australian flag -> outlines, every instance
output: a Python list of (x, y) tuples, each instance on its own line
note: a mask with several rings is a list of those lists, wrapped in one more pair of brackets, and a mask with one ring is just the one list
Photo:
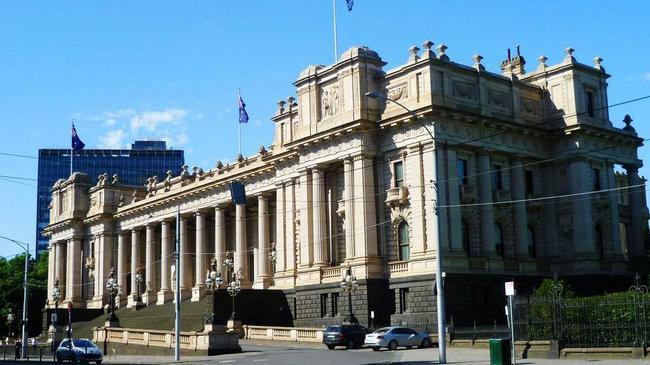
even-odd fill
[(245, 109), (246, 105), (243, 100), (241, 96), (239, 96), (239, 123), (247, 123), (249, 119), (249, 117)]
[(346, 0), (348, 11), (352, 11), (353, 5), (354, 4), (354, 0)]
[(72, 137), (71, 146), (73, 150), (78, 152), (82, 150), (85, 146), (85, 145), (81, 140), (78, 135), (75, 128), (74, 123), (72, 126)]

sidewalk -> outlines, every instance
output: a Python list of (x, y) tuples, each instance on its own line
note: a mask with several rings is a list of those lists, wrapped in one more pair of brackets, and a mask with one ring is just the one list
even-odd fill
[[(633, 365), (650, 364), (645, 360), (631, 360), (627, 359), (607, 360), (569, 360), (547, 359), (517, 359), (517, 365), (568, 365), (591, 364), (596, 363), (599, 365)], [(448, 348), (447, 353), (447, 364), (455, 364), (489, 365), (489, 351), (484, 349)], [(397, 351), (401, 353), (393, 359), (393, 363), (398, 364), (415, 364), (419, 365), (428, 364), (438, 364), (438, 348), (430, 348), (428, 349), (420, 349)]]

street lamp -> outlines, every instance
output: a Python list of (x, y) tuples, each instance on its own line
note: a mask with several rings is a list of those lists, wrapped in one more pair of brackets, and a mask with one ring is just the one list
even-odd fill
[(358, 284), (356, 277), (352, 275), (351, 269), (352, 268), (348, 267), (345, 274), (342, 279), (340, 285), (342, 289), (348, 296), (349, 318), (348, 317), (349, 323), (358, 323), (357, 318), (353, 315), (352, 300), (352, 294), (357, 290)]
[[(438, 337), (439, 361), (442, 364), (446, 363), (446, 336), (445, 313), (445, 298), (443, 286), (442, 255), (439, 234), (434, 233), (434, 248), (436, 253), (435, 268), (435, 272), (436, 278), (435, 282), (436, 288)], [(389, 99), (386, 95), (376, 90), (365, 93), (365, 96), (375, 99), (381, 99), (392, 102), (404, 109), (413, 116), (414, 120), (420, 122), (430, 136), (434, 143), (433, 154), (433, 159), (434, 165), (432, 171), (432, 176), (435, 201), (439, 200), (438, 198), (436, 162), (436, 154), (435, 137), (426, 125), (424, 120), (419, 118), (416, 113), (397, 101)], [(433, 227), (438, 227), (438, 211), (437, 204), (433, 204), (434, 212), (433, 219), (436, 221)]]
[(57, 331), (58, 311), (58, 304), (61, 299), (62, 295), (61, 295), (58, 277), (55, 281), (52, 293), (52, 300), (54, 303), (54, 307), (55, 309), (52, 324), (52, 351), (56, 350), (56, 344), (55, 344), (57, 336), (56, 335)]
[(7, 321), (9, 325), (9, 337), (10, 339), (14, 339), (13, 326), (14, 317), (13, 313), (9, 313), (7, 316)]
[(10, 241), (18, 246), (25, 251), (24, 271), (23, 284), (23, 304), (22, 327), (22, 353), (27, 353), (27, 341), (28, 305), (28, 280), (27, 282), (29, 255), (29, 243), (21, 242), (10, 238), (5, 236), (0, 236), (0, 238)]
[(221, 273), (217, 271), (217, 262), (216, 258), (212, 258), (210, 266), (210, 270), (207, 271), (206, 280), (206, 285), (207, 289), (212, 291), (212, 312), (208, 323), (212, 325), (217, 325), (216, 306), (216, 292), (218, 288), (222, 285), (223, 281)]
[(115, 301), (116, 297), (119, 293), (120, 287), (115, 277), (115, 272), (114, 267), (112, 267), (106, 284), (106, 288), (109, 295), (109, 314), (107, 318), (107, 324), (112, 327), (119, 326), (119, 319), (115, 313)]
[(233, 272), (231, 281), (229, 285), (227, 286), (227, 290), (228, 294), (232, 297), (232, 306), (231, 321), (235, 321), (236, 316), (235, 307), (235, 298), (241, 290), (241, 274)]

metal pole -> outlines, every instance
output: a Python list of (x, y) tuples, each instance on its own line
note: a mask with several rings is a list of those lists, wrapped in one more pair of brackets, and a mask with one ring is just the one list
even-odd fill
[(335, 57), (334, 62), (335, 64), (338, 60), (338, 55), (337, 36), (337, 32), (336, 11), (336, 1), (338, 0), (332, 0), (333, 8), (333, 25), (334, 45), (334, 53)]
[(27, 287), (28, 279), (28, 274), (29, 252), (29, 245), (28, 243), (25, 258), (24, 268), (23, 293), (23, 302), (22, 335), (22, 351), (24, 355), (28, 349), (27, 342), (27, 324), (28, 318), (27, 314), (28, 306), (28, 285)]
[(181, 310), (180, 303), (181, 299), (180, 290), (180, 255), (182, 254), (180, 251), (180, 206), (177, 210), (176, 223), (176, 249), (175, 266), (176, 264), (175, 277), (176, 282), (175, 289), (175, 344), (174, 361), (180, 361), (180, 341), (179, 343), (181, 322), (180, 315)]
[(509, 297), (508, 295), (509, 311), (510, 322), (511, 342), (511, 347), (512, 365), (516, 365), (516, 355), (515, 346), (514, 325), (513, 300), (513, 296), (511, 294)]

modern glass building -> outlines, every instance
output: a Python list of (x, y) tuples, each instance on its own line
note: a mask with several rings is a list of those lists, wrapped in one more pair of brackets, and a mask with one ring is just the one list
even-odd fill
[[(133, 185), (145, 185), (147, 178), (156, 175), (163, 178), (168, 170), (178, 171), (184, 163), (184, 150), (167, 150), (165, 141), (135, 141), (128, 150), (101, 149), (86, 149), (75, 153), (72, 157), (72, 170), (88, 174), (94, 184), (100, 174), (106, 173), (110, 176), (118, 174), (122, 183)], [(42, 229), (49, 224), (49, 206), (51, 199), (51, 188), (58, 179), (66, 179), (70, 176), (71, 149), (39, 149), (36, 221), (36, 238), (37, 248), (36, 255), (47, 249), (49, 241), (41, 235)]]

